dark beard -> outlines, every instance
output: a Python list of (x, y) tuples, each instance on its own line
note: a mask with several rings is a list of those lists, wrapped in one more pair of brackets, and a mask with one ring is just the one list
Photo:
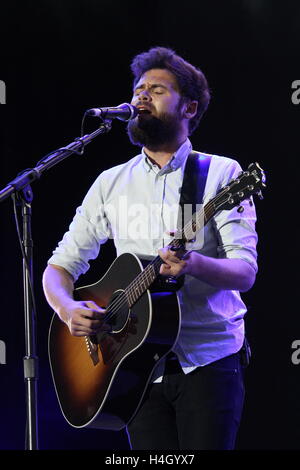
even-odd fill
[(152, 115), (138, 116), (134, 119), (128, 122), (127, 131), (129, 138), (132, 144), (137, 145), (141, 147), (144, 146), (150, 150), (154, 151), (169, 143), (172, 143), (176, 138), (180, 130), (179, 111), (178, 114), (173, 115), (166, 113), (162, 113), (158, 118)]

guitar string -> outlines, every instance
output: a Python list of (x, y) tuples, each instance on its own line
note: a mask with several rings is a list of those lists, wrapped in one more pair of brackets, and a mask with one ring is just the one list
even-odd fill
[[(116, 300), (109, 305), (107, 313), (104, 318), (104, 321), (107, 321), (117, 314), (121, 307), (126, 306), (126, 308), (131, 302), (131, 306), (138, 299), (135, 299), (136, 295), (140, 296), (142, 292), (139, 292), (140, 287), (141, 288), (146, 291), (148, 287), (152, 284), (158, 274), (158, 270), (159, 266), (162, 262), (161, 258), (158, 256), (148, 264), (144, 271), (141, 272), (126, 288), (122, 294), (120, 294)], [(174, 246), (179, 245), (179, 248), (181, 243), (180, 239), (173, 239), (169, 246)], [(145, 284), (149, 285), (145, 289)]]
[[(161, 258), (158, 256), (149, 263), (145, 269), (129, 284), (121, 295), (114, 301), (108, 306), (107, 312), (103, 320), (107, 321), (117, 314), (121, 306), (128, 306), (128, 295), (126, 291), (130, 291), (136, 290), (141, 287), (144, 281), (141, 283), (139, 278), (146, 276), (146, 281), (148, 275), (147, 271), (151, 269), (150, 267), (154, 266), (154, 274), (157, 276), (155, 269), (155, 264), (162, 262)], [(185, 232), (193, 223), (197, 223), (194, 218), (198, 218), (198, 223), (199, 221), (200, 215), (206, 219), (206, 224), (209, 219), (215, 212), (215, 205), (231, 188), (231, 186), (225, 186), (220, 192), (199, 211), (194, 213), (191, 220), (188, 222), (180, 232), (185, 236)], [(169, 246), (172, 246), (172, 243), (180, 242), (180, 239), (176, 238), (178, 239), (173, 239)], [(151, 282), (148, 287), (150, 286), (155, 279), (155, 277), (152, 281), (150, 277)], [(138, 297), (142, 294), (138, 293)], [(194, 231), (192, 231), (192, 232), (194, 236)]]
[[(145, 270), (140, 273), (137, 278), (135, 278), (127, 287), (125, 292), (118, 297), (114, 303), (110, 304), (109, 309), (109, 314), (103, 319), (107, 320), (111, 318), (115, 314), (114, 310), (116, 307), (118, 310), (123, 302), (125, 306), (128, 302), (128, 298), (132, 297), (134, 299), (137, 290), (146, 282), (150, 280), (151, 284), (155, 279), (151, 279), (151, 268), (154, 268), (154, 275), (158, 274), (156, 269), (162, 261), (158, 255), (156, 258), (149, 263)], [(179, 237), (178, 239), (173, 239), (169, 246), (173, 246), (178, 244), (180, 248), (181, 241)], [(181, 232), (186, 232), (189, 224), (192, 222), (190, 221), (182, 230)], [(144, 282), (144, 278), (147, 277)], [(130, 291), (133, 291), (131, 295)], [(142, 278), (142, 283), (141, 280), (141, 276)], [(210, 208), (208, 208), (208, 212)]]
[[(154, 273), (156, 273), (155, 269), (155, 265), (161, 263), (161, 258), (158, 256), (148, 264), (144, 271), (141, 272), (126, 288), (122, 294), (114, 301), (109, 305), (107, 313), (104, 317), (103, 321), (109, 321), (112, 317), (116, 315), (121, 306), (125, 306), (128, 305), (128, 292), (125, 291), (133, 291), (138, 289), (143, 283), (141, 283), (139, 277), (146, 275), (146, 281), (148, 275), (147, 271), (151, 271), (151, 267), (154, 267)], [(213, 214), (215, 210), (214, 206), (217, 201), (222, 198), (229, 189), (230, 188), (224, 187), (220, 194), (216, 196), (213, 200), (208, 202), (201, 210), (193, 214), (192, 219), (181, 229), (179, 233), (185, 236), (185, 233), (189, 230), (191, 225), (199, 223), (199, 219), (203, 221), (202, 217), (204, 216), (204, 220), (210, 218)], [(177, 239), (173, 239), (169, 246), (174, 246), (173, 244), (179, 243), (179, 247), (181, 242), (180, 238), (175, 238)], [(195, 231), (192, 228), (192, 234), (193, 236)], [(155, 280), (155, 277), (152, 281), (150, 277), (151, 283)], [(196, 217), (198, 220), (194, 221)]]
[[(155, 278), (156, 276), (158, 274), (155, 269), (162, 262), (161, 258), (158, 256), (153, 260), (151, 261), (145, 270), (140, 273), (127, 287), (125, 291), (113, 302), (108, 307), (109, 310), (104, 318), (104, 321), (108, 321), (117, 314), (121, 307), (128, 306), (128, 298), (132, 297), (132, 299), (136, 302), (135, 295), (138, 294), (138, 298), (141, 294), (138, 290), (144, 282), (140, 282), (140, 277), (146, 277), (146, 282), (147, 280), (148, 271), (150, 271), (152, 266), (154, 269)], [(214, 205), (217, 199), (224, 195), (222, 190), (222, 195), (209, 202), (202, 210), (197, 213), (193, 214), (193, 218), (195, 216), (199, 218), (200, 214), (204, 214), (204, 217), (208, 220), (214, 212)], [(182, 229), (181, 233), (185, 234), (186, 230), (189, 229), (189, 225), (198, 222), (193, 219)], [(178, 243), (180, 247), (180, 239), (173, 239), (169, 246), (171, 246)], [(150, 281), (149, 287), (154, 280), (150, 276)], [(131, 290), (132, 294), (129, 294)], [(151, 273), (148, 274), (151, 276)], [(194, 230), (193, 233), (194, 236)]]
[[(154, 274), (155, 272), (155, 264), (161, 263), (162, 259), (158, 256), (153, 260), (152, 260), (142, 272), (128, 285), (124, 291), (115, 301), (110, 304), (108, 308), (109, 310), (105, 316), (103, 321), (107, 321), (117, 314), (121, 307), (128, 306), (128, 296), (126, 291), (137, 291), (139, 287), (141, 287), (144, 282), (141, 283), (139, 278), (145, 276), (145, 272), (147, 281), (147, 273), (146, 271), (151, 269), (150, 267), (154, 266)], [(230, 187), (225, 187), (213, 200), (208, 202), (201, 210), (193, 214), (192, 218), (184, 227), (180, 232), (185, 235), (186, 230), (190, 228), (189, 226), (196, 223), (194, 217), (198, 218), (198, 223), (200, 216), (204, 216), (204, 221), (206, 218), (206, 224), (210, 217), (214, 214), (215, 210), (214, 206), (216, 202), (220, 199), (229, 191)], [(172, 246), (173, 243), (180, 242), (179, 238), (172, 240), (169, 246)], [(132, 296), (134, 300), (134, 293), (136, 294), (138, 292), (133, 292)], [(151, 282), (149, 286), (155, 279), (155, 277), (152, 281), (150, 277)], [(138, 297), (142, 294), (138, 293)], [(194, 234), (194, 230), (192, 233)]]

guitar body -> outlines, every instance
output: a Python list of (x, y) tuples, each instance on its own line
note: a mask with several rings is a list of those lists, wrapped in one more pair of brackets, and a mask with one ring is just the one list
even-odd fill
[(137, 256), (125, 252), (117, 258), (103, 277), (95, 284), (76, 289), (74, 296), (76, 300), (92, 300), (105, 309), (109, 304), (113, 305), (111, 322), (112, 332), (103, 332), (91, 337), (75, 337), (71, 335), (67, 326), (54, 314), (49, 331), (49, 355), (52, 375), (59, 403), (63, 414), (68, 423), (74, 427), (93, 427), (102, 429), (119, 430), (125, 427), (135, 414), (141, 401), (154, 369), (158, 362), (170, 351), (176, 340), (180, 329), (180, 309), (176, 293), (171, 291), (157, 292), (146, 290), (130, 309), (124, 300), (124, 290), (143, 270), (142, 264)]

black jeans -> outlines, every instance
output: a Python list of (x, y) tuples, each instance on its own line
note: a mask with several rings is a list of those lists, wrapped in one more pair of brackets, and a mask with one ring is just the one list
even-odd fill
[(184, 374), (177, 360), (167, 359), (165, 373), (162, 383), (151, 384), (148, 388), (141, 406), (135, 417), (128, 426), (128, 431), (132, 450), (180, 450), (184, 449), (201, 450), (216, 450), (233, 449), (240, 422), (244, 400), (244, 389), (243, 370), (239, 352), (197, 369), (188, 374)]

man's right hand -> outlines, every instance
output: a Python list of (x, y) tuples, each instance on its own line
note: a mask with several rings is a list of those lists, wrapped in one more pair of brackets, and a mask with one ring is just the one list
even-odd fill
[(73, 300), (68, 303), (57, 312), (59, 316), (67, 325), (70, 331), (73, 336), (83, 336), (94, 335), (101, 331), (111, 331), (111, 326), (104, 321), (105, 313), (106, 311), (100, 307), (93, 301), (77, 301)]

